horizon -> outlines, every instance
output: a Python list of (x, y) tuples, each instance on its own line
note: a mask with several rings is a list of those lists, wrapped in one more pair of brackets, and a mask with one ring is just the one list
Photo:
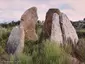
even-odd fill
[(75, 0), (62, 0), (64, 1), (60, 0), (30, 0), (32, 1), (28, 0), (0, 0), (0, 23), (5, 22), (11, 22), (12, 20), (16, 20), (14, 21), (19, 20), (20, 20), (22, 14), (28, 9), (34, 6), (37, 7), (38, 19), (42, 21), (45, 20), (46, 12), (51, 8), (57, 8), (62, 12), (66, 14), (70, 20), (74, 21), (83, 20), (84, 17), (85, 19), (85, 15), (84, 12), (85, 14), (85, 9), (83, 8), (84, 4), (85, 1), (83, 0), (82, 1), (80, 0), (79, 1), (77, 0), (73, 1)]

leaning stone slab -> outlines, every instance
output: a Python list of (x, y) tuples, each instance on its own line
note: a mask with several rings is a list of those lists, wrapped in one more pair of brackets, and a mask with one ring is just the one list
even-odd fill
[(63, 43), (63, 41), (61, 29), (59, 21), (59, 15), (56, 13), (54, 13), (53, 16), (52, 23), (51, 36), (51, 40), (56, 42), (59, 43)]
[(46, 38), (47, 39), (51, 37), (51, 35), (52, 23), (53, 14), (56, 13), (59, 15), (60, 14), (60, 10), (58, 9), (52, 8), (51, 10), (50, 8), (46, 14), (46, 18), (44, 24), (44, 35)]
[(35, 30), (35, 26), (38, 19), (37, 12), (37, 8), (35, 7), (31, 7), (33, 8), (30, 8), (24, 12), (25, 13), (21, 16), (21, 20), (20, 25), (23, 25), (25, 33), (25, 35), (26, 39), (31, 40), (37, 40), (38, 38)]
[(74, 44), (76, 44), (78, 41), (78, 37), (75, 29), (68, 18), (64, 13), (61, 13), (60, 17), (61, 27), (63, 28), (61, 28), (63, 36), (64, 42), (68, 41), (69, 38), (73, 43)]
[(6, 50), (8, 54), (17, 54), (22, 53), (22, 52), (24, 48), (24, 31), (23, 26), (17, 26), (13, 28), (7, 42), (7, 45)]

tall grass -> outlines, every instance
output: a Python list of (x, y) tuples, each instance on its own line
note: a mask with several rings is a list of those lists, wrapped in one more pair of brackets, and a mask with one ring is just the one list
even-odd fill
[(54, 42), (47, 41), (44, 45), (45, 45), (44, 49), (44, 53), (46, 58), (47, 64), (70, 64), (70, 57), (69, 59), (70, 55), (67, 54), (64, 49), (60, 47), (60, 45)]
[[(47, 41), (41, 44), (36, 44), (33, 49), (31, 56), (29, 52), (28, 55), (24, 53), (24, 54), (19, 55), (17, 61), (18, 59), (18, 64), (70, 64), (71, 63), (70, 59), (70, 55), (65, 52), (63, 48), (60, 47), (57, 43), (53, 42), (51, 42), (47, 40)], [(12, 62), (12, 64), (13, 64), (13, 63)]]
[(12, 30), (10, 28), (8, 29), (1, 27), (0, 28), (0, 55), (3, 54), (4, 50), (6, 46), (5, 46), (10, 32)]
[(33, 55), (33, 63), (36, 64), (70, 64), (70, 57), (69, 59), (70, 55), (65, 52), (63, 48), (62, 48), (56, 43), (48, 41), (46, 41), (46, 43), (45, 41), (43, 45), (42, 43), (40, 48), (42, 48), (37, 51), (34, 51), (32, 57)]
[[(48, 41), (50, 40), (42, 41), (41, 42), (42, 38), (40, 37), (42, 30), (42, 26), (37, 24), (36, 31), (39, 37), (40, 38), (41, 38), (40, 40), (36, 41), (29, 41), (25, 40), (25, 45), (24, 49), (23, 54), (20, 54), (17, 58), (18, 64), (72, 64), (70, 59), (71, 59), (72, 56), (69, 54), (73, 53), (75, 56), (77, 58), (83, 62), (85, 61), (85, 40), (83, 40), (81, 39), (78, 43), (75, 48), (72, 48), (71, 45), (67, 45), (64, 47), (60, 47), (60, 45), (54, 42)], [(2, 61), (3, 56), (1, 55), (4, 55), (6, 45), (5, 47), (5, 45), (9, 35), (12, 28), (11, 27), (6, 29), (7, 28), (4, 28), (0, 27), (0, 61)], [(14, 62), (11, 62), (11, 61), (15, 61), (14, 57), (12, 57), (11, 60), (10, 59), (11, 64), (14, 64)], [(8, 58), (6, 55), (4, 58)], [(44, 37), (43, 35), (42, 37)]]

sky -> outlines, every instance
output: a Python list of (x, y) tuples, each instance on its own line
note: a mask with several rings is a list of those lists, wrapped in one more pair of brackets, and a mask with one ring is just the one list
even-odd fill
[(9, 22), (13, 20), (20, 20), (21, 16), (25, 11), (31, 7), (35, 6), (36, 8), (37, 6), (38, 19), (42, 21), (43, 20), (45, 20), (46, 12), (47, 12), (49, 8), (56, 8), (60, 9), (60, 11), (66, 14), (70, 20), (76, 21), (77, 20), (83, 20), (84, 17), (85, 19), (85, 0), (0, 0), (0, 22)]

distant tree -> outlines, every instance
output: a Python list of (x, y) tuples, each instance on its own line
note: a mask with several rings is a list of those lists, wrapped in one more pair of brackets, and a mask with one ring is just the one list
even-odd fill
[(85, 21), (85, 17), (83, 20)]
[(1, 23), (0, 26), (6, 28), (13, 27), (20, 24), (20, 23), (19, 19), (18, 21), (14, 22), (16, 21), (12, 21), (9, 23)]

